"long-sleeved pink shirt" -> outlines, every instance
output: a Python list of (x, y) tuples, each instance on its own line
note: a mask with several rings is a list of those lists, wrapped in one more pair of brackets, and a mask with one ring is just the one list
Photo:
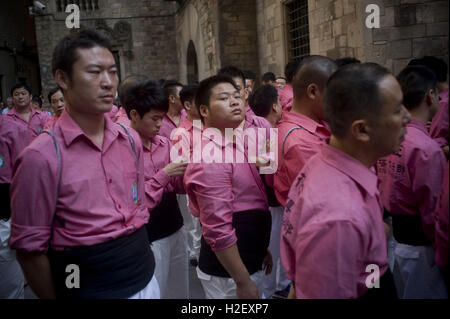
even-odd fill
[(11, 120), (5, 116), (0, 116), (0, 183), (4, 183), (9, 184), (11, 180), (12, 171), (14, 163), (20, 152), (27, 146), (26, 141), (23, 136), (27, 134), (27, 127), (15, 121)]
[(386, 241), (376, 175), (359, 161), (329, 145), (324, 144), (319, 151), (305, 166), (294, 181), (287, 200), (282, 226), (281, 247), (280, 251), (283, 264), (287, 272), (287, 278), (295, 281), (296, 298), (357, 298), (363, 295), (367, 290), (366, 282), (372, 271), (366, 272), (367, 266), (373, 264), (378, 267), (380, 276), (384, 274), (388, 268)]
[(436, 218), (435, 241), (435, 247), (436, 251), (435, 258), (437, 264), (441, 267), (448, 266), (449, 242), (449, 162), (447, 161), (443, 182), (442, 192), (436, 208)]
[[(274, 178), (274, 188), (276, 196), (281, 205), (284, 206), (287, 198), (288, 193), (292, 183), (302, 168), (311, 157), (318, 152), (320, 145), (324, 143), (331, 136), (331, 132), (326, 125), (321, 124), (302, 114), (290, 112), (282, 112), (282, 121), (277, 125), (278, 131), (278, 168)], [(287, 138), (285, 139), (286, 135), (292, 129)], [(284, 146), (284, 153), (283, 150), (283, 141), (285, 141)], [(292, 128), (301, 127), (300, 129), (294, 129)]]
[(449, 145), (449, 110), (448, 106), (449, 100), (449, 88), (443, 92), (439, 94), (440, 100), (438, 111), (434, 117), (431, 124), (430, 129), (430, 135), (441, 147)]
[(177, 129), (178, 126), (181, 125), (187, 116), (187, 112), (183, 109), (180, 113), (180, 118), (179, 125), (177, 126), (173, 121), (167, 114), (167, 113), (163, 115), (162, 124), (160, 130), (158, 134), (165, 137), (169, 139), (171, 139), (171, 135), (173, 131)]
[(99, 147), (84, 133), (65, 110), (52, 129), (57, 140), (61, 154), (62, 171), (59, 190), (57, 186), (59, 166), (53, 139), (47, 134), (40, 135), (21, 153), (15, 164), (11, 186), (11, 209), (12, 213), (10, 246), (14, 249), (30, 251), (45, 251), (50, 243), (54, 250), (61, 250), (66, 247), (89, 246), (131, 234), (148, 222), (149, 215), (144, 188), (144, 166), (142, 146), (140, 139), (134, 130), (128, 129), (134, 141), (137, 157), (137, 168), (129, 138), (121, 126), (113, 123), (106, 114), (103, 146)]
[(432, 243), (434, 235), (434, 212), (437, 200), (441, 192), (443, 175), (445, 166), (445, 156), (438, 144), (429, 136), (425, 125), (421, 120), (413, 119), (407, 125), (407, 133), (399, 151), (377, 161), (377, 172), (382, 203), (387, 210), (393, 214), (400, 214), (421, 215), (422, 223), (425, 234)]
[(185, 188), (188, 195), (191, 213), (195, 216), (200, 218), (204, 239), (213, 251), (223, 250), (235, 244), (237, 240), (232, 223), (234, 213), (252, 210), (268, 211), (268, 205), (264, 187), (255, 165), (251, 163), (225, 163), (225, 148), (235, 148), (231, 142), (226, 143), (222, 137), (220, 141), (205, 138), (202, 144), (204, 153), (208, 151), (217, 155), (222, 159), (220, 163), (212, 162), (190, 163), (187, 168), (184, 179)]

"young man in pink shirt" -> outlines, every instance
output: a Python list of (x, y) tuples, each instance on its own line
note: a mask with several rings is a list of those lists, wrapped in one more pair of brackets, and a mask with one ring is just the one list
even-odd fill
[(225, 135), (226, 128), (235, 129), (243, 122), (245, 114), (243, 101), (236, 83), (230, 77), (218, 75), (203, 80), (198, 88), (195, 102), (205, 128), (203, 132), (203, 154), (201, 163), (190, 163), (186, 171), (184, 181), (189, 198), (191, 213), (200, 218), (203, 234), (197, 274), (202, 283), (207, 298), (258, 298), (260, 292), (258, 288), (261, 284), (263, 274), (262, 270), (264, 260), (268, 266), (272, 262), (267, 250), (270, 236), (271, 219), (264, 187), (255, 165), (247, 160), (243, 163), (225, 161), (226, 152), (236, 149), (234, 139), (229, 140)]
[(399, 151), (379, 160), (377, 164), (377, 172), (382, 203), (388, 214), (392, 216), (393, 237), (397, 242), (394, 251), (395, 262), (393, 272), (400, 298), (446, 298), (447, 295), (443, 279), (438, 268), (434, 262), (434, 252), (432, 245), (434, 240), (435, 218), (435, 209), (438, 197), (441, 192), (445, 163), (445, 157), (440, 147), (428, 134), (426, 124), (436, 113), (439, 103), (436, 87), (436, 77), (431, 70), (423, 66), (411, 66), (404, 69), (397, 77), (403, 92), (403, 103), (411, 114), (412, 120), (407, 126), (407, 133)]
[(28, 131), (23, 137), (26, 141), (27, 146), (38, 134), (41, 133), (45, 125), (51, 118), (49, 115), (44, 112), (34, 109), (31, 105), (32, 94), (29, 86), (23, 83), (18, 83), (10, 90), (14, 101), (14, 108), (5, 115), (10, 119), (19, 123), (27, 127)]
[(355, 298), (377, 296), (395, 297), (395, 286), (388, 267), (386, 241), (383, 219), (383, 212), (379, 202), (379, 193), (377, 187), (377, 177), (371, 168), (379, 158), (397, 150), (406, 132), (406, 125), (410, 118), (402, 103), (402, 91), (394, 76), (385, 68), (372, 63), (350, 65), (337, 71), (328, 81), (324, 99), (324, 111), (332, 132), (329, 144), (322, 144), (320, 151), (308, 161), (292, 185), (285, 208), (281, 242), (281, 257), (289, 278), (294, 281), (296, 298)]
[(164, 116), (162, 125), (160, 131), (159, 135), (163, 136), (171, 140), (172, 135), (174, 132), (184, 120), (186, 117), (186, 113), (181, 102), (179, 94), (183, 87), (183, 85), (177, 81), (169, 80), (164, 83), (164, 91), (168, 100), (169, 106), (169, 110)]
[(331, 59), (321, 56), (312, 56), (303, 60), (300, 68), (293, 81), (294, 95), (295, 99), (292, 108), (290, 112), (283, 112), (282, 121), (277, 125), (278, 131), (278, 156), (279, 162), (277, 171), (274, 177), (274, 187), (276, 196), (280, 203), (284, 206), (290, 188), (294, 180), (309, 158), (318, 152), (320, 145), (328, 139), (331, 134), (325, 120), (323, 108), (323, 97), (327, 81), (332, 74), (337, 68), (335, 64)]
[(283, 111), (290, 111), (293, 103), (294, 95), (293, 87), (292, 85), (294, 78), (298, 71), (300, 66), (300, 63), (296, 61), (292, 61), (285, 65), (285, 75), (287, 82), (285, 86), (279, 93), (279, 98)]
[(161, 298), (180, 299), (189, 299), (189, 284), (188, 257), (186, 235), (182, 217), (177, 201), (176, 193), (184, 193), (183, 176), (187, 163), (173, 163), (170, 158), (171, 142), (166, 138), (158, 134), (162, 124), (162, 120), (168, 109), (168, 104), (163, 89), (155, 82), (146, 80), (130, 84), (123, 97), (122, 101), (131, 121), (131, 127), (138, 132), (143, 145), (145, 181), (145, 191), (150, 203), (150, 220), (146, 226), (149, 239), (155, 258), (155, 275), (160, 287)]
[(123, 102), (127, 94), (127, 90), (133, 85), (139, 82), (143, 82), (148, 80), (148, 76), (136, 74), (138, 75), (130, 75), (125, 78), (120, 84), (118, 88), (118, 95), (121, 106), (117, 111), (114, 116), (113, 122), (117, 123), (122, 124), (128, 127), (130, 126), (130, 119), (124, 107), (123, 106)]
[(117, 68), (108, 39), (95, 31), (89, 29), (64, 37), (55, 48), (52, 63), (55, 80), (63, 92), (66, 104), (62, 115), (52, 128), (51, 134), (41, 134), (21, 153), (15, 164), (11, 186), (11, 230), (10, 247), (17, 250), (17, 256), (30, 286), (38, 298), (159, 298), (159, 288), (154, 276), (154, 260), (144, 225), (148, 222), (149, 215), (144, 186), (144, 166), (142, 144), (135, 130), (127, 130), (112, 122), (106, 113), (111, 110), (118, 83)]
[(64, 110), (65, 104), (64, 96), (59, 87), (56, 87), (49, 91), (48, 96), (48, 100), (53, 111), (53, 116), (50, 121), (46, 123), (44, 129), (48, 129), (52, 127), (54, 123), (58, 120)]

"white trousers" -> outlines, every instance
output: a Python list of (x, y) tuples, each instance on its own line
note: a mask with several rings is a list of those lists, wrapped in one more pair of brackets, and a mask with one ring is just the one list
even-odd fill
[(21, 267), (16, 258), (15, 251), (10, 249), (8, 245), (8, 241), (10, 236), (10, 221), (0, 220), (0, 299), (24, 299), (24, 276)]
[(419, 298), (434, 299), (447, 299), (448, 295), (441, 271), (435, 262), (435, 256), (434, 249), (430, 246), (413, 246), (397, 243), (394, 252), (395, 261), (393, 274), (399, 298), (406, 299), (415, 299)]
[[(236, 290), (236, 284), (232, 278), (226, 278), (215, 276), (209, 275), (203, 272), (197, 266), (197, 275), (201, 282), (207, 299), (237, 299)], [(260, 297), (261, 297), (262, 291), (263, 271), (258, 271), (250, 276), (251, 280), (255, 283), (258, 288)]]
[(194, 258), (198, 260), (200, 252), (201, 242), (201, 238), (202, 234), (201, 231), (201, 227), (199, 219), (191, 214), (189, 208), (189, 197), (185, 194), (177, 194), (177, 198), (181, 213), (182, 213), (184, 224), (187, 234), (188, 246), (189, 258), (192, 259)]
[(158, 283), (156, 278), (154, 274), (151, 280), (147, 285), (147, 286), (137, 293), (129, 298), (127, 299), (160, 299), (160, 291)]
[(186, 236), (184, 226), (173, 234), (167, 237), (155, 241), (151, 244), (151, 248), (154, 254), (155, 260), (155, 275), (160, 288), (161, 295), (161, 299), (185, 299), (189, 298), (189, 277), (188, 254)]
[(273, 264), (272, 271), (268, 276), (264, 274), (263, 283), (263, 291), (262, 298), (270, 298), (276, 291), (285, 289), (291, 282), (286, 278), (286, 272), (282, 264), (280, 254), (280, 242), (282, 222), (284, 210), (282, 206), (276, 207), (270, 207), (271, 214), (272, 220), (272, 226), (270, 240), (269, 249), (272, 255)]

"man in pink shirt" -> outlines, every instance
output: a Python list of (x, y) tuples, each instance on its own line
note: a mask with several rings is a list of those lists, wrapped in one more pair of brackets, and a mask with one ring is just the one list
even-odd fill
[(402, 92), (394, 76), (378, 64), (366, 63), (353, 65), (336, 71), (328, 81), (324, 99), (324, 109), (332, 134), (329, 144), (322, 144), (319, 152), (309, 160), (297, 177), (290, 190), (284, 213), (281, 244), (281, 257), (289, 278), (295, 282), (295, 293), (297, 298), (352, 298), (384, 296), (395, 297), (395, 286), (388, 267), (386, 241), (376, 176), (371, 168), (379, 158), (397, 150), (405, 133), (409, 115), (402, 103)]
[(24, 299), (24, 277), (14, 251), (10, 249), (8, 243), (10, 235), (10, 218), (11, 214), (10, 205), (10, 187), (13, 164), (18, 155), (26, 145), (24, 143), (23, 134), (26, 134), (27, 128), (23, 125), (11, 120), (5, 116), (0, 116), (0, 275), (0, 299)]
[(282, 119), (278, 126), (278, 156), (279, 162), (277, 171), (274, 178), (274, 187), (276, 196), (280, 203), (284, 206), (290, 188), (294, 180), (309, 158), (318, 152), (320, 145), (329, 138), (331, 134), (328, 127), (325, 122), (325, 118), (323, 110), (323, 97), (327, 80), (336, 69), (336, 65), (331, 59), (321, 56), (312, 56), (303, 60), (302, 65), (294, 79), (293, 84), (295, 97), (293, 106), (291, 112), (283, 112)]
[(166, 138), (158, 135), (164, 114), (168, 111), (168, 104), (163, 89), (155, 82), (147, 80), (130, 84), (122, 100), (125, 108), (131, 120), (131, 127), (137, 131), (141, 139), (143, 145), (145, 169), (145, 192), (150, 201), (150, 220), (146, 226), (149, 239), (155, 258), (155, 275), (161, 290), (161, 298), (180, 299), (189, 299), (189, 277), (187, 244), (185, 230), (183, 226), (183, 218), (177, 203), (176, 192), (184, 194), (183, 175), (188, 163), (172, 163), (170, 157), (171, 142)]
[(59, 87), (56, 87), (51, 90), (50, 90), (48, 94), (48, 98), (49, 102), (54, 114), (50, 121), (46, 123), (44, 129), (48, 129), (52, 127), (54, 123), (58, 120), (64, 110), (65, 104), (64, 96)]
[(445, 298), (447, 294), (443, 280), (439, 270), (434, 261), (434, 252), (432, 245), (434, 240), (435, 218), (435, 208), (442, 186), (442, 178), (444, 173), (445, 157), (440, 147), (429, 135), (426, 128), (426, 123), (432, 119), (439, 105), (435, 74), (429, 69), (423, 66), (411, 66), (406, 68), (399, 74), (398, 79), (403, 92), (403, 103), (411, 114), (412, 120), (407, 126), (407, 133), (399, 151), (379, 160), (377, 164), (377, 171), (382, 204), (387, 211), (392, 216), (393, 238), (398, 242), (394, 250), (395, 263), (393, 272), (400, 298)]
[(177, 81), (169, 80), (164, 83), (164, 91), (168, 100), (169, 106), (169, 110), (164, 116), (162, 125), (159, 134), (171, 140), (172, 136), (178, 126), (183, 122), (186, 117), (186, 113), (181, 102), (179, 94), (183, 87), (183, 85)]
[(37, 135), (41, 133), (45, 125), (51, 118), (49, 115), (44, 112), (34, 109), (31, 105), (32, 94), (30, 88), (25, 83), (18, 83), (10, 90), (14, 101), (14, 108), (6, 114), (10, 119), (22, 124), (28, 128), (27, 133), (23, 137), (28, 145)]
[(301, 64), (297, 61), (290, 61), (285, 67), (285, 75), (287, 82), (285, 86), (279, 93), (279, 98), (283, 111), (290, 111), (293, 103), (294, 98), (293, 83), (294, 78), (298, 71)]
[(218, 75), (204, 80), (200, 83), (195, 101), (205, 128), (203, 132), (203, 154), (201, 163), (189, 163), (184, 180), (192, 214), (200, 218), (203, 236), (197, 273), (201, 281), (207, 298), (258, 298), (259, 294), (258, 287), (261, 283), (263, 274), (262, 269), (264, 260), (270, 266), (267, 248), (269, 244), (270, 230), (270, 215), (264, 187), (255, 165), (249, 162), (239, 163), (225, 161), (226, 150), (234, 150), (235, 143), (225, 137), (225, 128), (236, 129), (244, 119), (244, 105), (237, 85), (230, 77)]
[(138, 136), (134, 130), (127, 130), (114, 123), (104, 114), (111, 110), (118, 82), (117, 69), (109, 40), (95, 31), (89, 29), (64, 37), (55, 48), (52, 64), (54, 77), (65, 97), (66, 107), (50, 133), (38, 136), (20, 155), (15, 164), (11, 186), (11, 248), (16, 249), (18, 258), (30, 286), (38, 298), (159, 298), (159, 288), (153, 275), (154, 261), (144, 226), (148, 221), (149, 216), (144, 186), (144, 167), (142, 145)]

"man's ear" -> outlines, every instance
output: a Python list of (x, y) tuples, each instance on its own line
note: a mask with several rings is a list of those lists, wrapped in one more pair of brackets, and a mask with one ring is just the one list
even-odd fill
[(185, 100), (183, 107), (184, 105), (184, 107), (186, 111), (190, 111), (192, 106), (191, 103), (192, 102), (186, 101)]
[(371, 128), (368, 122), (364, 119), (359, 119), (361, 120), (355, 120), (351, 125), (350, 129), (350, 133), (353, 137), (355, 139), (358, 141), (366, 143), (370, 141), (370, 138)]
[(205, 119), (207, 119), (209, 115), (210, 109), (209, 111), (209, 107), (203, 104), (201, 106), (200, 104), (199, 111), (201, 112), (199, 112), (201, 116)]
[(319, 92), (319, 87), (314, 83), (312, 83), (308, 85), (306, 89), (306, 95), (307, 95), (309, 99), (314, 100), (316, 99)]
[(70, 85), (70, 80), (67, 74), (63, 71), (59, 69), (57, 69), (54, 77), (57, 84), (63, 91), (67, 91)]
[(130, 112), (130, 117), (132, 122), (135, 123), (140, 119), (140, 116), (138, 112), (134, 109), (133, 108)]
[(434, 90), (432, 89), (428, 90), (428, 91), (425, 96), (425, 101), (428, 107), (432, 106), (434, 102), (433, 101), (434, 98), (432, 97), (436, 94)]

